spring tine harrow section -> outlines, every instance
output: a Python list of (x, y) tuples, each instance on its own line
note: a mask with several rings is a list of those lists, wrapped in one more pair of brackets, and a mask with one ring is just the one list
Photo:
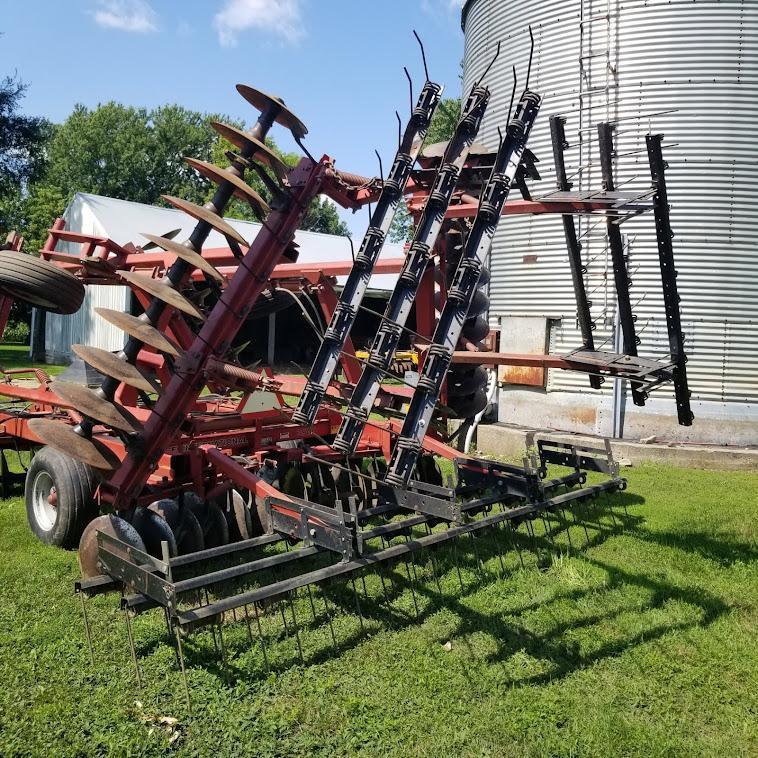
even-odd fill
[(422, 443), (428, 429), (466, 319), (471, 309), (483, 267), (490, 250), (495, 231), (533, 125), (539, 111), (541, 96), (526, 90), (520, 101), (499, 148), (489, 180), (484, 190), (476, 217), (442, 311), (402, 428), (395, 445), (385, 478), (387, 482), (398, 487), (403, 487), (408, 484), (422, 448)]
[[(608, 242), (611, 254), (618, 312), (622, 333), (624, 353), (634, 357), (638, 354), (637, 347), (639, 343), (639, 338), (636, 333), (635, 320), (632, 310), (629, 290), (632, 283), (628, 274), (628, 264), (624, 249), (620, 226), (613, 217), (608, 216), (606, 223)], [(614, 192), (613, 159), (615, 154), (613, 140), (613, 126), (609, 123), (600, 123), (598, 127), (601, 171), (604, 190)], [(646, 395), (641, 389), (639, 383), (631, 382), (633, 402), (641, 406), (645, 404)]]
[[(441, 604), (454, 603), (453, 585), (465, 594), (526, 564), (524, 555), (531, 549), (539, 565), (548, 565), (556, 554), (573, 553), (581, 542), (599, 541), (623, 526), (625, 518), (610, 514), (610, 524), (599, 521), (607, 512), (592, 504), (598, 497), (627, 486), (607, 450), (539, 439), (525, 467), (467, 458), (457, 461), (458, 496), (466, 496), (464, 521), (447, 524), (384, 502), (367, 511), (343, 511), (285, 498), (271, 498), (266, 507), (285, 518), (284, 526), (258, 538), (185, 556), (156, 558), (108, 534), (98, 534), (99, 556), (107, 574), (78, 582), (77, 591), (88, 597), (112, 590), (115, 583), (124, 588), (122, 608), (130, 617), (156, 609), (166, 614), (189, 699), (186, 675), (201, 631), (205, 629), (226, 678), (242, 670), (249, 655), (258, 660), (261, 675), (296, 663), (307, 664), (327, 651), (336, 654), (382, 624), (401, 626), (423, 618)], [(209, 573), (200, 572), (207, 563), (224, 557), (233, 559), (232, 565)], [(587, 472), (608, 474), (607, 480), (578, 489), (574, 485), (585, 482)], [(570, 473), (551, 479), (546, 477), (547, 466), (566, 466)], [(85, 632), (91, 640), (90, 618), (85, 610)], [(134, 665), (139, 666), (133, 638), (130, 643)]]
[(312, 424), (336, 369), (342, 351), (356, 318), (376, 263), (412, 170), (422, 146), (426, 131), (438, 104), (442, 90), (440, 85), (427, 80), (422, 89), (410, 120), (406, 127), (391, 169), (373, 212), (369, 227), (356, 256), (355, 262), (317, 354), (306, 385), (293, 416), (294, 422)]
[(490, 94), (487, 88), (478, 84), (472, 88), (465, 104), (461, 118), (447, 147), (409, 249), (405, 264), (390, 298), (382, 321), (369, 353), (368, 364), (364, 368), (352, 396), (340, 429), (333, 443), (335, 449), (346, 454), (354, 452), (379, 390), (383, 375), (390, 367), (423, 275), (432, 256), (434, 247), (461, 171), (477, 133), (488, 104)]
[(666, 164), (662, 154), (662, 145), (663, 135), (647, 135), (646, 140), (654, 195), (653, 200), (659, 258), (663, 287), (664, 304), (671, 357), (674, 364), (673, 377), (679, 424), (690, 426), (694, 417), (691, 408), (686, 369), (687, 356), (685, 352), (684, 335), (682, 331), (679, 304), (681, 299), (678, 293), (677, 280), (672, 244), (673, 234), (670, 224), (668, 196), (665, 179)]
[[(584, 279), (587, 270), (582, 261), (581, 244), (578, 240), (576, 228), (573, 216), (564, 213), (562, 219), (577, 308), (577, 320), (582, 338), (583, 350), (594, 351), (594, 337), (592, 332), (595, 326), (590, 313), (591, 303), (587, 296)], [(565, 164), (564, 151), (568, 146), (565, 134), (565, 118), (555, 115), (550, 117), (550, 124), (552, 147), (557, 179), (557, 189), (563, 192), (569, 192), (573, 184), (568, 180)], [(603, 377), (591, 376), (589, 378), (591, 388), (598, 389), (603, 385)]]

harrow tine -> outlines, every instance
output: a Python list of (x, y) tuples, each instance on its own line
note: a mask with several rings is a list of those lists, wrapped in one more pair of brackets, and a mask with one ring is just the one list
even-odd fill
[(90, 661), (90, 665), (94, 667), (94, 651), (91, 637), (91, 633), (88, 615), (86, 609), (84, 594), (83, 592), (79, 592), (83, 619), (85, 632), (85, 636), (87, 644)]
[(434, 555), (434, 550), (430, 550), (429, 553), (430, 562), (432, 567), (432, 571), (434, 579), (437, 589), (440, 600), (441, 600), (443, 595), (438, 573), (435, 556)]
[(102, 374), (106, 375), (135, 388), (148, 393), (155, 392), (160, 392), (159, 386), (143, 375), (137, 368), (123, 360), (115, 354), (102, 349), (75, 344), (71, 348), (75, 354)]
[(411, 590), (412, 598), (416, 616), (417, 620), (419, 616), (419, 610), (416, 597), (413, 581), (411, 577), (409, 564), (406, 558), (403, 562), (405, 566), (406, 572), (408, 578), (409, 586)]
[[(505, 577), (505, 568), (501, 545), (497, 535), (495, 535), (495, 530), (493, 530), (491, 534), (491, 540), (494, 545), (497, 552), (498, 557), (501, 571), (500, 572), (501, 579)], [(501, 523), (497, 525), (497, 531), (501, 533), (503, 525), (501, 521)]]
[(223, 623), (221, 618), (218, 623), (218, 628), (219, 644), (222, 664), (226, 674), (228, 678), (229, 674), (225, 644), (223, 638), (222, 627)]
[(204, 321), (206, 316), (193, 304), (173, 287), (168, 279), (156, 279), (143, 273), (120, 270), (116, 272), (123, 280), (151, 295), (166, 304), (198, 320)]
[(452, 545), (455, 564), (457, 574), (459, 581), (460, 587), (462, 593), (464, 590), (464, 584), (461, 573), (460, 568), (458, 554), (457, 544), (457, 540), (453, 540)]
[(317, 620), (317, 616), (315, 606), (311, 589), (311, 585), (306, 585), (309, 599), (310, 606), (312, 613), (314, 624), (315, 624)]
[(508, 529), (509, 537), (512, 547), (518, 554), (521, 567), (523, 571), (525, 567), (522, 554), (521, 549), (519, 542), (516, 538), (517, 528), (514, 528), (513, 524), (509, 521), (505, 522), (505, 527)]
[(301, 665), (305, 665), (304, 660), (296, 614), (294, 604), (292, 600), (292, 592), (287, 593), (287, 598), (290, 608), (292, 614), (293, 624), (299, 657), (300, 659)]
[(216, 213), (204, 207), (188, 201), (169, 195), (160, 195), (164, 200), (178, 209), (183, 211), (199, 221), (202, 221), (208, 224), (214, 229), (223, 235), (232, 239), (242, 246), (249, 247), (248, 243), (242, 235), (238, 232), (228, 223)]
[(477, 572), (480, 578), (480, 582), (484, 581), (484, 575), (485, 571), (482, 562), (480, 558), (479, 553), (477, 546), (476, 538), (473, 533), (469, 532), (469, 537), (472, 547), (475, 558), (476, 568), (477, 566)]
[(179, 349), (153, 326), (139, 317), (126, 313), (102, 307), (94, 307), (96, 313), (110, 323), (123, 331), (128, 335), (174, 358), (179, 357)]
[(326, 585), (325, 583), (321, 585), (321, 592), (324, 602), (326, 612), (334, 649), (337, 650), (337, 641), (333, 625), (331, 612), (326, 589)]
[(253, 643), (252, 632), (250, 624), (250, 619), (248, 609), (248, 605), (246, 604), (242, 607), (244, 607), (244, 613), (246, 624), (248, 638), (248, 642), (251, 647)]
[(188, 710), (191, 714), (192, 710), (188, 680), (186, 671), (185, 660), (180, 631), (176, 630), (177, 647), (181, 673), (182, 673), (183, 683)]
[(565, 512), (565, 508), (559, 508), (560, 516), (561, 520), (565, 527), (567, 539), (569, 547), (572, 552), (574, 551), (574, 547), (573, 542), (570, 531), (571, 526)]
[(130, 433), (138, 432), (140, 428), (138, 421), (127, 411), (119, 406), (106, 400), (94, 391), (85, 386), (71, 382), (57, 380), (51, 383), (50, 389), (65, 401), (72, 404), (74, 408), (83, 415), (101, 422), (119, 430)]
[(126, 625), (128, 638), (132, 660), (135, 670), (138, 689), (142, 690), (142, 680), (134, 642), (131, 621), (129, 611), (124, 607), (124, 614)]
[(142, 232), (141, 235), (160, 248), (175, 255), (220, 283), (224, 283), (225, 279), (221, 273), (207, 260), (197, 252), (182, 244), (163, 237)]
[(360, 604), (356, 587), (354, 577), (351, 576), (350, 580), (351, 582), (356, 608), (362, 633), (366, 632), (365, 631), (363, 617)]
[(239, 176), (208, 162), (185, 156), (184, 161), (206, 178), (219, 184), (227, 181), (235, 187), (234, 195), (240, 199), (249, 203), (259, 217), (265, 217), (270, 212), (270, 208), (263, 198)]
[(270, 667), (263, 633), (261, 625), (258, 607), (258, 603), (253, 603), (253, 607), (255, 615), (258, 632), (259, 637), (266, 670), (267, 673), (270, 673)]

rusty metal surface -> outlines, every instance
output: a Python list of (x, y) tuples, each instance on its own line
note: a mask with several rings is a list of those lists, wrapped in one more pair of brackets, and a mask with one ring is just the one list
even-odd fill
[(209, 162), (185, 156), (185, 162), (206, 178), (219, 184), (225, 181), (229, 182), (235, 187), (234, 195), (240, 199), (251, 204), (259, 215), (264, 216), (270, 212), (270, 208), (262, 197), (240, 177)]
[(179, 243), (165, 237), (145, 233), (141, 233), (143, 237), (164, 250), (175, 255), (196, 268), (202, 271), (221, 283), (225, 282), (224, 278), (215, 267), (198, 253)]
[(153, 278), (147, 274), (127, 271), (116, 272), (126, 281), (138, 288), (180, 311), (200, 320), (205, 320), (204, 315), (188, 300), (170, 285), (163, 280)]
[(179, 351), (176, 347), (168, 338), (163, 336), (156, 328), (136, 316), (109, 308), (95, 308), (95, 313), (106, 321), (132, 337), (174, 358), (179, 358)]
[(54, 381), (51, 386), (53, 392), (69, 403), (80, 413), (114, 428), (127, 432), (137, 432), (140, 428), (138, 421), (126, 410), (108, 401), (89, 388), (73, 382), (61, 381)]
[[(122, 518), (111, 514), (99, 516), (93, 520), (85, 529), (80, 542), (78, 553), (80, 567), (83, 578), (93, 577), (99, 575), (101, 571), (98, 565), (98, 533), (107, 534), (141, 551), (145, 551), (144, 543), (134, 528)], [(117, 551), (124, 558), (129, 557), (125, 551)]]
[(241, 245), (247, 247), (248, 243), (235, 229), (216, 213), (204, 207), (183, 199), (168, 195), (161, 195), (162, 198), (178, 209), (183, 211), (197, 220), (205, 222), (225, 236), (233, 239)]
[(281, 180), (287, 175), (288, 169), (285, 163), (262, 142), (252, 137), (247, 133), (233, 126), (221, 122), (211, 121), (210, 125), (223, 137), (240, 149), (247, 148), (253, 152), (250, 160), (257, 162), (273, 170), (277, 177)]
[(179, 356), (179, 351), (173, 343), (154, 327), (141, 319), (128, 313), (102, 307), (95, 307), (95, 312), (104, 319), (129, 335), (154, 348), (174, 358)]
[(57, 421), (50, 419), (37, 418), (29, 420), (29, 430), (45, 444), (73, 458), (98, 469), (107, 470), (115, 470), (120, 464), (120, 460), (107, 446), (95, 439), (88, 439), (76, 433), (72, 426), (63, 421)]
[[(541, 355), (546, 353), (548, 338), (548, 319), (537, 317), (501, 317), (500, 324), (500, 349), (504, 352)], [(501, 364), (498, 368), (498, 382), (506, 384), (537, 387), (544, 387), (546, 380), (546, 370), (544, 365), (517, 365)]]
[(266, 93), (262, 91), (244, 84), (237, 84), (236, 88), (240, 95), (248, 102), (263, 113), (269, 109), (273, 103), (278, 109), (278, 112), (274, 118), (275, 122), (289, 129), (296, 138), (302, 138), (309, 132), (304, 124), (288, 109), (283, 100), (275, 96)]
[(83, 360), (101, 373), (135, 388), (150, 393), (159, 391), (157, 385), (150, 381), (132, 365), (124, 361), (116, 355), (101, 349), (80, 345), (72, 345), (72, 351)]

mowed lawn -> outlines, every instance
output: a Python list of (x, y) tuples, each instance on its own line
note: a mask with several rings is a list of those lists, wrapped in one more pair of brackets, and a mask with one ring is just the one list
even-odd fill
[(16, 343), (10, 343), (0, 342), (0, 368), (7, 370), (9, 369), (28, 368), (40, 368), (46, 372), (49, 376), (55, 376), (65, 370), (66, 366), (60, 365), (32, 362), (29, 356), (29, 346)]
[[(758, 474), (708, 472), (647, 466), (625, 470), (630, 490), (576, 511), (589, 525), (570, 527), (571, 546), (561, 523), (554, 523), (556, 548), (543, 536), (535, 541), (541, 556), (507, 550), (502, 568), (496, 542), (488, 537), (462, 540), (458, 548), (416, 558), (417, 579), (411, 585), (402, 562), (386, 577), (390, 605), (384, 604), (378, 577), (367, 576), (368, 597), (357, 581), (365, 625), (362, 632), (349, 583), (327, 588), (338, 649), (333, 646), (320, 590), (314, 592), (317, 620), (314, 624), (306, 594), (295, 600), (305, 664), (300, 663), (292, 628), (286, 637), (272, 607), (263, 618), (271, 673), (267, 673), (254, 626), (252, 647), (243, 623), (223, 629), (229, 669), (222, 667), (208, 631), (193, 637), (187, 646), (192, 712), (187, 710), (182, 683), (161, 617), (155, 612), (136, 618), (134, 628), (144, 682), (138, 691), (122, 614), (114, 597), (97, 598), (88, 603), (95, 648), (95, 667), (90, 667), (78, 600), (71, 591), (77, 574), (76, 554), (43, 547), (30, 537), (20, 497), (0, 503), (0, 755), (161, 755), (270, 755), (721, 756), (758, 756), (758, 573), (756, 537)], [(518, 545), (528, 546), (522, 525)]]

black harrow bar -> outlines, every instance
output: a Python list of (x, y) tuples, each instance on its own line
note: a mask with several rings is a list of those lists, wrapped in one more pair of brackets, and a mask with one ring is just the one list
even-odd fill
[(477, 134), (490, 97), (489, 89), (478, 83), (471, 90), (454, 133), (447, 146), (408, 252), (404, 266), (391, 296), (368, 358), (352, 396), (339, 431), (333, 443), (334, 448), (346, 454), (354, 452), (373, 407), (383, 377), (389, 370), (423, 275), (431, 258), (448, 207), (470, 149)]
[(663, 289), (664, 305), (671, 358), (673, 365), (673, 380), (679, 425), (690, 426), (694, 417), (690, 404), (690, 396), (686, 368), (687, 357), (685, 351), (684, 340), (685, 336), (682, 330), (679, 304), (681, 299), (677, 289), (677, 272), (675, 268), (672, 241), (674, 234), (670, 225), (669, 205), (665, 177), (666, 163), (663, 158), (662, 151), (663, 135), (645, 135), (654, 193), (653, 204), (659, 258)]
[(370, 224), (364, 237), (342, 293), (315, 359), (306, 384), (293, 415), (293, 420), (298, 423), (312, 424), (339, 362), (346, 341), (355, 321), (373, 271), (415, 163), (421, 150), (428, 126), (439, 102), (442, 90), (441, 86), (430, 81), (426, 81), (404, 132), (393, 164), (371, 217)]
[[(565, 213), (562, 219), (577, 309), (577, 320), (582, 338), (582, 350), (591, 352), (595, 350), (593, 332), (595, 325), (591, 317), (591, 303), (587, 296), (584, 279), (587, 270), (582, 261), (581, 249), (573, 216)], [(560, 192), (570, 192), (573, 185), (569, 180), (566, 172), (564, 152), (568, 145), (565, 134), (565, 118), (554, 114), (549, 118), (557, 187)], [(590, 375), (589, 379), (591, 388), (599, 389), (604, 381), (603, 377)]]
[[(620, 227), (613, 216), (608, 216), (606, 222), (608, 241), (611, 254), (619, 320), (622, 331), (623, 350), (626, 355), (637, 357), (639, 338), (636, 334), (635, 322), (636, 318), (633, 314), (629, 290), (632, 284), (628, 275), (627, 264)], [(600, 160), (603, 189), (607, 192), (612, 192), (616, 189), (613, 173), (613, 159), (615, 155), (613, 140), (613, 125), (603, 122), (598, 125)], [(647, 396), (636, 381), (631, 383), (633, 403), (644, 407)]]
[(482, 195), (474, 222), (454, 276), (405, 419), (390, 459), (385, 481), (400, 488), (409, 482), (419, 455), (459, 339), (476, 293), (480, 277), (503, 209), (540, 107), (541, 97), (537, 94), (527, 90), (523, 94), (499, 147), (490, 177)]

